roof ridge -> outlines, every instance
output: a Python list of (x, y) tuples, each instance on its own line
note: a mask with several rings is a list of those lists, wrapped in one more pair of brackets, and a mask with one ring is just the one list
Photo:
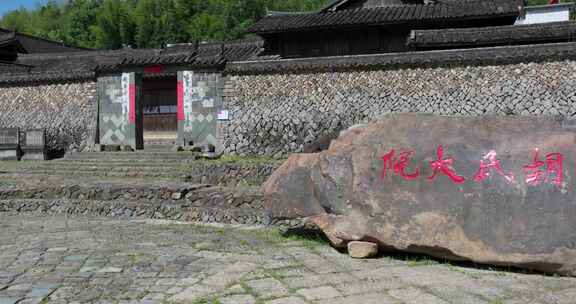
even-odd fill
[[(457, 3), (441, 2), (434, 4), (421, 4), (413, 5), (349, 9), (336, 11), (323, 11), (302, 15), (285, 15), (267, 16), (261, 19), (246, 30), (247, 33), (273, 33), (318, 28), (324, 28), (336, 26), (381, 25), (424, 20), (429, 21), (441, 19), (467, 19), (492, 16), (519, 16), (520, 10), (516, 0), (465, 0)], [(365, 18), (366, 13), (370, 13), (370, 18)], [(391, 15), (386, 12), (396, 12)]]
[(551, 22), (545, 23), (523, 24), (501, 25), (490, 26), (480, 27), (454, 28), (432, 29), (416, 29), (411, 31), (422, 32), (440, 32), (444, 33), (451, 32), (459, 32), (464, 31), (468, 32), (479, 31), (484, 31), (494, 29), (501, 29), (526, 28), (535, 27), (533, 28), (542, 27), (547, 27), (563, 25), (572, 25), (576, 24), (576, 20), (570, 20), (568, 21)]

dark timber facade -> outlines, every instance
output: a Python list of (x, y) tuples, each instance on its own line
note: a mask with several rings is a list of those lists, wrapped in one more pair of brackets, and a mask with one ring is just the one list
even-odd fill
[(488, 27), (513, 25), (522, 10), (521, 1), (514, 0), (452, 1), (438, 1), (434, 3), (406, 0), (365, 0), (361, 1), (336, 1), (318, 12), (306, 13), (271, 13), (247, 30), (261, 36), (266, 42), (266, 47), (269, 52), (278, 54), (283, 58), (316, 57), (399, 52), (404, 52), (412, 50), (407, 43), (411, 31), (455, 28)]

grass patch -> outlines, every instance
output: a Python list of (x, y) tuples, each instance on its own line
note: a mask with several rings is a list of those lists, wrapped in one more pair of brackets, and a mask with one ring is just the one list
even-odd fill
[(133, 253), (128, 255), (130, 265), (132, 266), (136, 264), (140, 261), (141, 257), (141, 254), (139, 253)]
[(407, 260), (407, 265), (410, 267), (426, 266), (437, 265), (439, 264), (439, 262), (426, 257), (422, 257), (420, 258), (416, 258)]
[(291, 229), (287, 231), (283, 231), (279, 228), (272, 228), (260, 230), (250, 231), (253, 235), (270, 245), (279, 246), (289, 241), (298, 242), (304, 247), (312, 249), (320, 246), (324, 246), (328, 245), (328, 241), (320, 231), (305, 229)]
[(276, 159), (271, 157), (261, 156), (248, 156), (228, 155), (224, 155), (218, 159), (212, 160), (208, 160), (204, 159), (196, 161), (196, 163), (217, 164), (227, 164), (252, 165), (273, 164), (277, 164), (282, 163), (286, 159)]
[(9, 180), (3, 179), (5, 180), (0, 180), (0, 188), (3, 187), (7, 187), (16, 186), (18, 183), (15, 181)]
[(242, 280), (239, 284), (245, 291), (247, 293), (251, 295), (256, 296), (256, 294), (254, 290), (248, 285), (243, 281)]
[(194, 246), (195, 249), (201, 251), (206, 251), (212, 248), (212, 244), (208, 242), (198, 242), (200, 243), (196, 243)]
[(501, 298), (495, 298), (497, 299), (493, 299), (488, 303), (493, 304), (504, 304), (504, 300)]
[(191, 304), (221, 304), (221, 302), (218, 298), (214, 297), (209, 298), (207, 297), (201, 297), (203, 298), (199, 298), (191, 302)]
[(329, 242), (325, 236), (322, 232), (318, 230), (304, 229), (292, 229), (282, 234), (285, 238), (291, 241), (299, 242), (305, 247), (311, 249), (315, 249), (321, 246), (325, 246), (329, 245)]

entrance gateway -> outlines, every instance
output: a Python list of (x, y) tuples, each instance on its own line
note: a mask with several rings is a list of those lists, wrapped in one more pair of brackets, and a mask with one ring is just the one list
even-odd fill
[(134, 149), (139, 150), (160, 146), (170, 147), (174, 145), (182, 146), (211, 144), (220, 148), (217, 138), (218, 114), (222, 106), (222, 76), (217, 72), (177, 71), (176, 73), (154, 74), (132, 72), (103, 76), (98, 78), (99, 118), (99, 143), (103, 145), (115, 145), (130, 146)]

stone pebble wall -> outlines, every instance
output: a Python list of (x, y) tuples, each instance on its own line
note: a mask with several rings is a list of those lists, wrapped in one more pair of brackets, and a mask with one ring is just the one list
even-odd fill
[(230, 75), (225, 88), (229, 93), (225, 99), (225, 106), (230, 110), (231, 119), (225, 126), (222, 137), (228, 153), (270, 155), (280, 156), (292, 152), (300, 152), (306, 144), (353, 125), (370, 121), (384, 114), (396, 112), (416, 112), (458, 116), (501, 115), (559, 115), (570, 117), (576, 114), (576, 61), (561, 61), (557, 62), (531, 63), (491, 66), (445, 67), (433, 68), (290, 74)]
[(10, 128), (33, 129), (42, 128), (46, 129), (47, 143), (50, 150), (66, 150), (75, 149), (82, 150), (87, 147), (96, 127), (97, 106), (96, 97), (96, 82), (76, 82), (74, 83), (48, 84), (5, 86), (0, 86), (0, 128)]
[(180, 177), (182, 180), (188, 182), (212, 184), (226, 186), (241, 186), (245, 185), (254, 186), (258, 186), (264, 183), (282, 163), (280, 162), (271, 162), (269, 163), (240, 165), (230, 164), (205, 164), (195, 165), (191, 174), (186, 174)]
[(99, 184), (90, 186), (74, 185), (69, 185), (58, 187), (46, 187), (22, 189), (0, 189), (0, 213), (16, 214), (21, 213), (29, 213), (41, 215), (62, 215), (100, 216), (124, 218), (164, 219), (191, 222), (234, 224), (263, 225), (268, 223), (263, 204), (263, 197), (258, 188), (239, 189), (235, 188), (224, 188), (207, 185), (175, 186), (124, 186)]

